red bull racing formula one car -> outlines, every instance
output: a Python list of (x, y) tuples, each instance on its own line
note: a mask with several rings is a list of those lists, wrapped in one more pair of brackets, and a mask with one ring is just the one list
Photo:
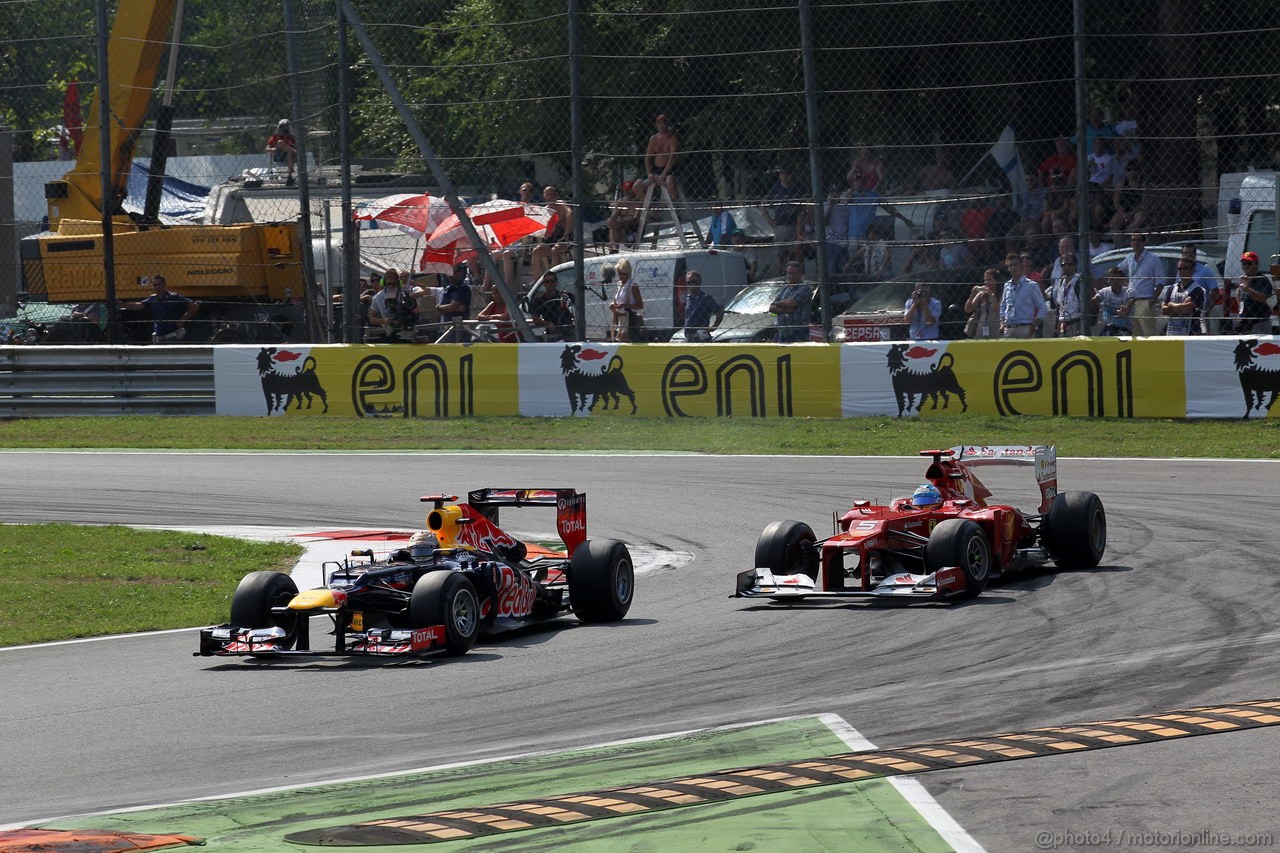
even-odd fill
[[(420, 499), (433, 504), (424, 530), (412, 535), (407, 546), (378, 559), (370, 549), (355, 551), (344, 561), (324, 564), (325, 586), (300, 592), (289, 574), (267, 571), (250, 573), (239, 583), (232, 600), (230, 622), (201, 630), (198, 655), (263, 657), (324, 654), (385, 656), (460, 655), (470, 650), (480, 634), (492, 635), (573, 612), (584, 623), (623, 620), (633, 599), (634, 569), (629, 550), (621, 541), (586, 538), (586, 495), (571, 489), (485, 489), (470, 492), (466, 502), (456, 503), (456, 496), (434, 495)], [(515, 539), (498, 526), (500, 507), (554, 506), (564, 552)], [(309, 617), (322, 613), (332, 620), (333, 652), (311, 651)]]
[[(1098, 566), (1106, 547), (1106, 518), (1101, 500), (1091, 492), (1058, 492), (1055, 446), (963, 446), (944, 450), (920, 451), (931, 460), (923, 484), (912, 497), (896, 499), (886, 506), (858, 499), (846, 513), (833, 519), (833, 534), (819, 542), (809, 525), (796, 521), (776, 521), (765, 528), (756, 545), (755, 568), (737, 574), (736, 597), (761, 597), (783, 602), (814, 598), (860, 598), (903, 601), (965, 598), (979, 595), (994, 576), (1051, 563), (1066, 569)], [(996, 465), (1033, 466), (1042, 501), (1034, 514), (991, 501), (992, 494), (975, 475), (975, 468)]]

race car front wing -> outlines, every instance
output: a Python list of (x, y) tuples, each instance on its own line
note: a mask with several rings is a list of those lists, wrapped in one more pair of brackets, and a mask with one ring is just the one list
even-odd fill
[(957, 567), (947, 567), (926, 575), (920, 575), (901, 572), (884, 578), (869, 589), (818, 590), (814, 579), (805, 574), (775, 575), (768, 568), (759, 567), (738, 573), (734, 598), (768, 598), (775, 601), (797, 601), (808, 598), (845, 599), (852, 598), (890, 600), (944, 600), (966, 589), (963, 571)]
[(201, 629), (198, 656), (265, 657), (294, 656), (312, 657), (327, 656), (427, 656), (445, 651), (446, 629), (441, 625), (409, 630), (377, 628), (359, 632), (345, 632), (339, 636), (333, 651), (314, 651), (304, 642), (297, 643), (298, 648), (291, 648), (288, 633), (281, 627), (245, 628), (225, 624)]

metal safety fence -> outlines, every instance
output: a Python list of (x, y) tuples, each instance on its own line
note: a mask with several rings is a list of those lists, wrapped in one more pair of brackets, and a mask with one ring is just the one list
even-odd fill
[[(1008, 253), (1029, 254), (1031, 277), (1048, 286), (1061, 251), (1092, 257), (1129, 248), (1132, 231), (1148, 232), (1148, 245), (1196, 243), (1201, 257), (1229, 279), (1241, 272), (1226, 243), (1256, 213), (1255, 247), (1277, 253), (1274, 201), (1241, 209), (1242, 186), (1274, 169), (1280, 153), (1280, 6), (1272, 0), (1015, 1), (1011, 0), (645, 0), (377, 0), (286, 0), (278, 5), (238, 0), (102, 0), (93, 20), (77, 0), (6, 0), (0, 14), (0, 181), (10, 160), (13, 193), (0, 193), (0, 303), (16, 304), (20, 292), (67, 303), (143, 299), (159, 272), (173, 291), (201, 299), (206, 316), (223, 301), (302, 304), (308, 315), (293, 337), (316, 340), (361, 340), (364, 311), (340, 311), (361, 298), (358, 281), (398, 267), (421, 292), (446, 286), (435, 273), (467, 258), (468, 234), (436, 247), (454, 254), (428, 256), (432, 233), (450, 207), (429, 201), (453, 194), (466, 205), (499, 199), (546, 205), (556, 221), (512, 239), (486, 232), (493, 264), (473, 264), (471, 317), (509, 292), (508, 312), (546, 270), (606, 254), (716, 247), (746, 255), (750, 282), (780, 278), (786, 262), (797, 259), (820, 289), (813, 320), (827, 332), (841, 307), (828, 299), (830, 282), (928, 281), (934, 269), (976, 287), (989, 267), (1004, 282)], [(105, 276), (100, 218), (127, 210), (135, 231), (118, 235), (113, 277)], [(99, 78), (134, 96), (112, 105), (104, 134), (92, 93)], [(564, 266), (579, 316), (588, 313), (592, 268)], [(149, 204), (146, 177), (163, 152), (167, 177)], [(69, 211), (61, 238), (26, 239), (55, 220)], [(125, 158), (103, 171), (84, 152)], [(658, 336), (673, 333), (683, 318), (678, 308)], [(111, 36), (126, 12), (134, 25)], [(125, 177), (103, 183), (93, 169)]]
[(0, 417), (26, 417), (130, 415), (211, 415), (215, 414), (214, 359), (212, 347), (36, 346), (0, 346)]

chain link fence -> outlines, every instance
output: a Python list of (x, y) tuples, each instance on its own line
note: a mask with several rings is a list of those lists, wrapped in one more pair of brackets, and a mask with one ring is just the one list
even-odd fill
[[(904, 279), (906, 292), (936, 269), (953, 302), (962, 298), (1011, 252), (1029, 252), (1036, 275), (1049, 277), (1060, 247), (1126, 248), (1131, 230), (1149, 231), (1148, 244), (1199, 242), (1204, 256), (1239, 274), (1226, 253), (1245, 173), (1276, 169), (1280, 123), (1280, 7), (1272, 0), (1145, 0), (1119, 6), (1098, 0), (1028, 4), (1001, 0), (835, 2), (831, 0), (435, 0), (288, 0), (281, 4), (220, 0), (186, 0), (174, 51), (166, 43), (139, 77), (124, 59), (110, 80), (154, 94), (114, 142), (147, 167), (156, 159), (154, 126), (161, 105), (171, 104), (174, 116), (163, 204), (154, 216), (145, 211), (145, 168), (122, 186), (123, 207), (173, 245), (158, 255), (117, 255), (116, 296), (128, 302), (150, 292), (139, 280), (160, 271), (177, 292), (242, 305), (237, 314), (203, 310), (208, 338), (353, 340), (335, 300), (356, 304), (356, 277), (377, 278), (389, 267), (418, 274), (429, 234), (369, 217), (346, 229), (340, 190), (349, 186), (357, 214), (393, 194), (441, 196), (444, 173), (465, 204), (496, 198), (551, 203), (560, 213), (557, 233), (526, 236), (493, 259), (517, 298), (549, 267), (654, 249), (693, 253), (711, 245), (745, 254), (749, 282), (779, 278), (788, 259), (800, 260), (816, 288), (814, 325), (829, 334), (840, 285)], [(69, 284), (51, 288), (39, 275), (60, 260), (29, 238), (49, 223), (45, 184), (74, 169), (78, 127), (97, 134), (91, 108), (100, 32), (76, 0), (0, 0), (0, 180), (12, 159), (12, 189), (0, 202), (0, 300), (106, 301), (100, 248), (61, 263)], [(181, 231), (187, 225), (301, 224), (299, 232), (257, 245), (251, 235), (223, 250), (209, 234)], [(288, 119), (302, 157), (277, 161), (266, 149), (280, 119)], [(175, 0), (119, 0), (101, 18), (154, 15)], [(585, 265), (575, 294), (580, 315), (602, 284)], [(344, 276), (343, 249), (358, 238), (357, 269)], [(436, 318), (428, 275), (418, 322)], [(667, 337), (680, 322), (679, 307), (653, 336)], [(472, 317), (489, 300), (477, 292)]]

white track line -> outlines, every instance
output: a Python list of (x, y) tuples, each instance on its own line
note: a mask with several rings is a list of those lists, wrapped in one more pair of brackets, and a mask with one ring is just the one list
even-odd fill
[[(909, 777), (888, 777), (887, 781), (896, 788), (908, 803), (918, 811), (921, 815), (957, 853), (985, 853), (985, 849), (939, 804), (917, 779)], [(874, 745), (839, 715), (824, 713), (816, 716), (853, 751), (876, 749)]]

